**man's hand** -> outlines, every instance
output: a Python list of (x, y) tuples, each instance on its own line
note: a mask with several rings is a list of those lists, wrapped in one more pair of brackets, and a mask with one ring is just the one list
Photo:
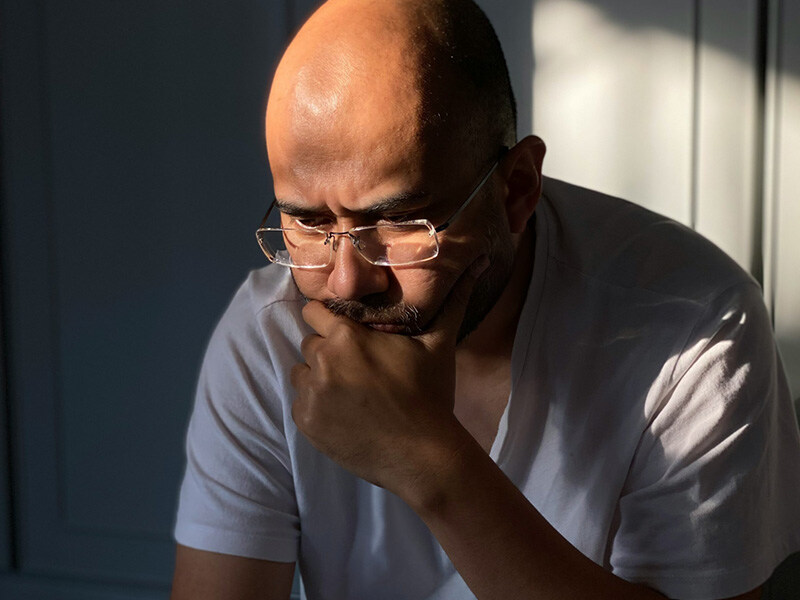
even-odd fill
[(293, 367), (290, 379), (297, 392), (292, 411), (296, 424), (317, 449), (357, 475), (402, 496), (434, 474), (430, 459), (432, 453), (455, 452), (464, 432), (453, 413), (455, 381), (455, 350), (458, 332), (475, 282), (489, 263), (483, 256), (470, 266), (454, 285), (439, 312), (424, 333), (414, 336), (385, 333), (333, 314), (317, 301), (310, 302), (303, 308), (303, 318), (317, 333), (303, 339), (301, 350), (306, 362)]

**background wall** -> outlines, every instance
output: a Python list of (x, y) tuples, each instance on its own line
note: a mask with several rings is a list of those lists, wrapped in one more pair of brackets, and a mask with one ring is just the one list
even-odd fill
[[(171, 526), (183, 463), (183, 437), (200, 360), (211, 328), (248, 269), (265, 264), (251, 235), (272, 195), (262, 138), (265, 91), (281, 47), (315, 3), (307, 0), (173, 0), (166, 2), (3, 0), (0, 9), (2, 56), (2, 200), (0, 208), (0, 599), (166, 599), (172, 564)], [(505, 46), (520, 106), (520, 133), (536, 132), (548, 142), (547, 174), (632, 199), (693, 226), (723, 247), (763, 284), (796, 397), (800, 390), (800, 194), (800, 0), (503, 0), (482, 2)]]

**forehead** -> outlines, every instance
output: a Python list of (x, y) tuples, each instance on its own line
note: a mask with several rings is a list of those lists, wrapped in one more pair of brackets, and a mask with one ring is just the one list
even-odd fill
[(459, 180), (459, 153), (464, 154), (464, 150), (446, 142), (440, 132), (433, 134), (424, 116), (426, 101), (414, 78), (403, 71), (402, 61), (389, 61), (384, 77), (369, 77), (375, 69), (362, 69), (348, 53), (334, 53), (322, 66), (305, 63), (294, 69), (279, 70), (271, 91), (267, 112), (266, 129), (267, 148), (277, 198), (318, 207), (325, 205), (335, 212), (360, 209), (380, 199), (423, 190), (436, 198), (447, 192), (448, 185)]
[(462, 116), (463, 95), (455, 93), (448, 57), (439, 51), (438, 30), (431, 20), (435, 15), (427, 10), (433, 3), (419, 2), (360, 3), (357, 10), (347, 1), (325, 3), (299, 31), (282, 58), (274, 77), (267, 107), (266, 130), (268, 154), (277, 196), (301, 198), (312, 203), (354, 202), (422, 188), (438, 196), (455, 182), (471, 177), (463, 157), (471, 150), (457, 141), (471, 125)]
[(315, 165), (304, 165), (290, 170), (287, 176), (275, 178), (275, 195), (278, 200), (278, 207), (284, 212), (300, 216), (304, 213), (326, 212), (341, 215), (355, 212), (373, 216), (429, 205), (438, 194), (431, 193), (430, 182), (425, 178), (423, 172), (411, 161), (376, 161), (352, 163), (339, 162)]
[[(453, 169), (440, 151), (436, 151), (407, 119), (404, 125), (382, 117), (366, 123), (358, 118), (350, 127), (307, 130), (301, 135), (291, 128), (278, 135), (268, 135), (268, 149), (276, 197), (300, 205), (321, 209), (326, 208), (336, 213), (363, 210), (378, 203), (386, 204), (387, 199), (399, 199), (408, 204), (418, 205), (424, 195), (433, 200), (445, 193)], [(400, 208), (400, 201), (390, 208)]]

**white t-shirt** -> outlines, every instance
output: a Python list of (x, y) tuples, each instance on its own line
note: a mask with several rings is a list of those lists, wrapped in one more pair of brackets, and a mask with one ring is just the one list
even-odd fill
[[(536, 213), (534, 270), (512, 351), (512, 389), (490, 456), (555, 528), (590, 559), (628, 580), (645, 583), (670, 596), (690, 600), (735, 596), (761, 584), (784, 557), (800, 548), (800, 444), (795, 416), (758, 286), (722, 252), (689, 229), (632, 204), (549, 179)], [(175, 535), (180, 544), (211, 551), (286, 562), (298, 560), (308, 599), (457, 599), (473, 597), (424, 523), (397, 497), (354, 476), (314, 449), (296, 428), (291, 417), (290, 368), (300, 360), (299, 343), (310, 331), (299, 315), (303, 302), (286, 268), (271, 266), (252, 273), (234, 298), (213, 335), (201, 373), (187, 441), (188, 465), (181, 492)]]

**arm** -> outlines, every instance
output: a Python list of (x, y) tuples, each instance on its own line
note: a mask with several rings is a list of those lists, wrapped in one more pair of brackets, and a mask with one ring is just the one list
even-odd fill
[(198, 382), (195, 401), (186, 437), (186, 468), (181, 486), (174, 533), (177, 546), (173, 598), (183, 599), (198, 598), (252, 598), (254, 588), (275, 589), (272, 597), (288, 598), (297, 551), (299, 532), (299, 519), (284, 427), (284, 411), (281, 404), (282, 389), (275, 375), (275, 351), (261, 331), (270, 315), (266, 310), (254, 315), (253, 288), (264, 284), (251, 276), (235, 296), (216, 328), (208, 346)]
[[(642, 585), (630, 583), (595, 564), (567, 542), (508, 479), (452, 414), (455, 331), (460, 314), (450, 305), (432, 331), (415, 338), (382, 334), (328, 313), (321, 304), (312, 302), (304, 310), (304, 318), (320, 334), (304, 339), (302, 352), (308, 363), (295, 366), (292, 376), (298, 395), (293, 407), (296, 424), (317, 448), (359, 476), (394, 492), (418, 513), (441, 544), (461, 576), (480, 600), (511, 597), (543, 600), (565, 598), (657, 599), (665, 597)], [(737, 597), (749, 600), (760, 596), (759, 588)], [(454, 290), (456, 301), (469, 293)], [(456, 286), (466, 288), (469, 283), (461, 282)]]
[[(666, 598), (651, 589), (625, 581), (592, 562), (564, 539), (536, 510), (482, 449), (464, 433), (462, 448), (455, 456), (443, 447), (440, 457), (435, 449), (429, 452), (429, 464), (436, 476), (411, 492), (404, 498), (421, 517), (437, 538), (470, 588), (480, 600), (499, 598), (534, 598), (538, 599), (579, 598), (629, 600)], [(756, 600), (762, 597), (760, 587), (734, 600)]]
[(384, 334), (330, 313), (318, 302), (310, 302), (303, 310), (304, 318), (320, 335), (305, 338), (301, 350), (308, 363), (294, 366), (291, 379), (299, 394), (293, 404), (293, 415), (298, 427), (317, 448), (365, 480), (394, 492), (416, 511), (434, 534), (469, 587), (480, 600), (515, 598), (524, 599), (602, 598), (655, 600), (664, 596), (611, 575), (579, 552), (556, 532), (501, 471), (453, 415), (456, 334), (477, 268), (467, 271), (453, 289), (449, 304), (425, 334), (415, 337)]
[(539, 599), (580, 598), (627, 600), (654, 600), (665, 597), (647, 588), (624, 581), (598, 566), (567, 542), (538, 512), (477, 444), (465, 439), (469, 434), (465, 432), (460, 451), (455, 455), (444, 447), (431, 451), (429, 460), (438, 476), (413, 490), (404, 498), (421, 517), (437, 538), (457, 569), (476, 596), (482, 600), (506, 598), (535, 598)]
[(177, 544), (176, 563), (170, 600), (288, 600), (291, 592), (295, 564), (291, 563), (283, 563), (246, 558), (198, 550)]

